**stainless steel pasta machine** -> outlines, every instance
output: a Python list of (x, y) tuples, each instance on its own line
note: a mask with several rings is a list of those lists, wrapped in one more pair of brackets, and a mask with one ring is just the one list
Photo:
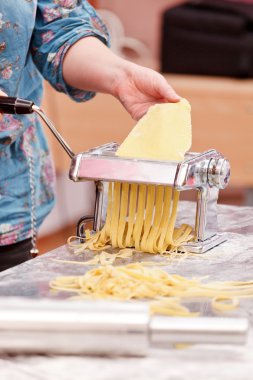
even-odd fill
[(224, 189), (228, 184), (230, 176), (230, 168), (229, 161), (221, 154), (214, 149), (201, 153), (187, 153), (183, 162), (120, 158), (115, 155), (119, 144), (111, 143), (100, 146), (78, 154), (74, 154), (68, 145), (41, 109), (32, 102), (18, 98), (0, 97), (0, 112), (5, 113), (20, 114), (37, 113), (45, 122), (71, 159), (71, 164), (69, 174), (70, 179), (74, 181), (95, 181), (96, 196), (93, 216), (84, 216), (77, 224), (77, 236), (84, 237), (85, 224), (92, 221), (94, 231), (98, 231), (105, 224), (107, 204), (107, 184), (114, 181), (121, 182), (162, 185), (172, 186), (179, 191), (197, 190), (197, 200), (194, 233), (194, 240), (184, 245), (189, 252), (202, 253), (218, 245), (226, 240), (226, 236), (218, 234), (217, 209), (217, 202), (220, 189)]

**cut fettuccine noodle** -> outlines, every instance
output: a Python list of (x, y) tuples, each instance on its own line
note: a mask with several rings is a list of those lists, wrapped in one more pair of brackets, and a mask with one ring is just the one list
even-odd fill
[[(95, 255), (92, 259), (85, 261), (61, 260), (63, 259), (50, 259), (53, 261), (61, 263), (82, 265), (87, 266), (107, 265), (111, 265), (114, 264), (115, 260), (118, 259), (124, 259), (131, 258), (133, 255), (133, 250), (128, 248), (124, 249), (121, 249), (119, 252), (115, 253), (110, 253), (103, 251), (100, 253)], [(154, 265), (154, 262), (152, 262), (152, 265)], [(164, 263), (165, 266), (168, 263)]]
[(142, 263), (127, 264), (129, 265), (115, 267), (110, 265), (102, 266), (92, 269), (82, 276), (58, 277), (50, 283), (50, 288), (65, 291), (77, 292), (78, 298), (101, 298), (122, 300), (139, 299), (151, 299), (154, 301), (151, 305), (151, 312), (172, 315), (182, 315), (189, 316), (196, 315), (196, 313), (191, 313), (186, 307), (181, 304), (182, 300), (188, 300), (193, 299), (199, 301), (211, 299), (214, 310), (222, 312), (232, 310), (236, 308), (238, 304), (238, 299), (244, 297), (253, 297), (253, 282), (214, 282), (204, 283), (203, 280), (196, 278), (188, 279), (179, 275), (174, 274), (170, 274), (160, 268), (146, 266)]

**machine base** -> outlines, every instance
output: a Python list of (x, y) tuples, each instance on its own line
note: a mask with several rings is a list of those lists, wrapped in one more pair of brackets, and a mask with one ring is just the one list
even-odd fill
[(215, 234), (215, 235), (203, 241), (191, 242), (188, 243), (182, 246), (184, 248), (189, 252), (192, 253), (200, 253), (198, 254), (204, 253), (213, 248), (219, 245), (227, 240), (227, 238), (226, 234), (221, 234), (223, 235), (217, 234)]
[[(201, 254), (204, 253), (217, 246), (226, 241), (227, 241), (227, 235), (225, 234), (216, 234), (211, 237), (203, 241), (199, 241), (191, 242), (181, 246), (188, 252)], [(80, 219), (77, 225), (76, 234), (79, 238), (85, 239), (85, 230), (87, 227), (88, 223), (93, 222), (94, 218), (92, 216), (88, 216)], [(96, 231), (92, 231), (93, 234)]]

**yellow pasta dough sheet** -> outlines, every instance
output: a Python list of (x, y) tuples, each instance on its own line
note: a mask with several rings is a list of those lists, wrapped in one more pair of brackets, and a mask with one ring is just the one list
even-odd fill
[(167, 103), (157, 104), (150, 107), (146, 115), (142, 117), (123, 142), (117, 151), (116, 155), (123, 157), (162, 160), (182, 161), (186, 152), (190, 149), (192, 141), (191, 116), (191, 107), (189, 103), (186, 99), (182, 99), (177, 103)]

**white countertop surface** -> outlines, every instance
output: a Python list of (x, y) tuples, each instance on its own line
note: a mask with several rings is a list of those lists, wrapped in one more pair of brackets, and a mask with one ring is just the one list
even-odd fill
[[(246, 346), (197, 345), (182, 349), (171, 349), (165, 350), (151, 349), (148, 356), (143, 358), (119, 358), (64, 356), (0, 356), (0, 380), (28, 380), (32, 379), (45, 380), (75, 380), (79, 379), (98, 380), (128, 380), (132, 379), (145, 380), (227, 380), (253, 380), (253, 330), (251, 330)], [(210, 279), (225, 280), (248, 280), (253, 278), (253, 208), (247, 207), (219, 206), (219, 231), (228, 231), (228, 241), (218, 247), (198, 258), (190, 258), (170, 265), (165, 269), (172, 272), (181, 274), (187, 277), (208, 275)], [(84, 267), (71, 264), (63, 264), (54, 262), (50, 258), (73, 259), (65, 245), (47, 254), (4, 272), (0, 273), (0, 296), (23, 296), (36, 298), (41, 297), (54, 297), (48, 287), (48, 281), (59, 274), (80, 274), (84, 272)], [(233, 315), (238, 316), (246, 316), (253, 323), (253, 300), (246, 300), (240, 303), (240, 309)], [(192, 203), (184, 202), (182, 215), (187, 215), (186, 222), (193, 212)], [(90, 255), (80, 255), (77, 260), (83, 261), (87, 259)], [(204, 316), (206, 314), (207, 304), (203, 303), (201, 311)], [(150, 256), (146, 259), (150, 260)]]

